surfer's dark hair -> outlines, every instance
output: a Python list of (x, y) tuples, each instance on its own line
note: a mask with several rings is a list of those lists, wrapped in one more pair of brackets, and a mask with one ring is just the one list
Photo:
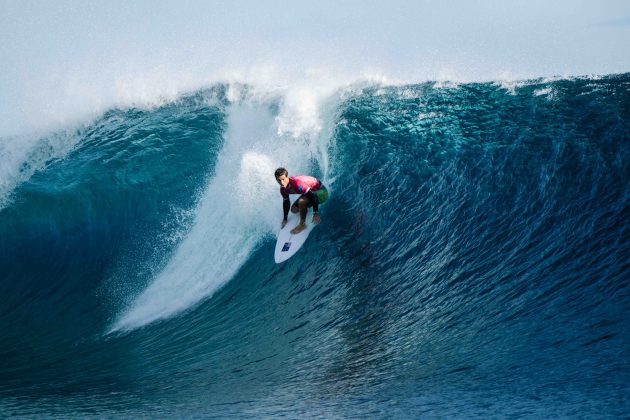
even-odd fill
[(280, 167), (275, 170), (275, 177), (276, 179), (280, 177), (282, 175), (288, 176), (288, 172), (285, 168), (281, 167)]

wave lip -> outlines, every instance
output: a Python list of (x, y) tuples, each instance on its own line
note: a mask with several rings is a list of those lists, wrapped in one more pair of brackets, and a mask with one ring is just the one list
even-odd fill
[(9, 204), (11, 194), (15, 188), (28, 179), (37, 171), (45, 167), (50, 160), (62, 158), (73, 149), (82, 138), (80, 134), (68, 130), (46, 136), (17, 136), (0, 138), (0, 210)]

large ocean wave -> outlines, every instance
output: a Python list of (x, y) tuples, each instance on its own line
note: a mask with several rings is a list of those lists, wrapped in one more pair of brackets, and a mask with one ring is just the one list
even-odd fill
[[(627, 331), (630, 309), (630, 75), (496, 83), (353, 84), (322, 96), (305, 89), (263, 89), (247, 84), (219, 84), (149, 108), (113, 108), (86, 123), (48, 135), (4, 139), (0, 151), (0, 342), (0, 410), (8, 415), (147, 416), (229, 416), (540, 416), (620, 416), (629, 411), (630, 335)], [(273, 261), (274, 238), (282, 219), (281, 200), (272, 173), (277, 166), (320, 177), (330, 189), (331, 198), (322, 208), (322, 223), (296, 257), (278, 266)]]

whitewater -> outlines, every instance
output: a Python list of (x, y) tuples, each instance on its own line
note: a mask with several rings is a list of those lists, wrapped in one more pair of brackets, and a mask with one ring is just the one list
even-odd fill
[[(627, 329), (630, 311), (630, 182), (630, 75), (542, 78), (516, 81), (395, 83), (371, 79), (313, 89), (311, 85), (279, 86), (234, 82), (215, 83), (151, 103), (110, 106), (89, 118), (49, 132), (2, 137), (0, 200), (0, 411), (7, 416), (38, 417), (275, 417), (622, 417), (629, 412), (630, 338)], [(282, 202), (273, 174), (277, 166), (321, 178), (332, 194), (321, 210), (322, 222), (297, 256), (276, 266), (272, 254), (282, 215)]]
[[(227, 96), (234, 100), (226, 111), (226, 130), (221, 151), (218, 156), (214, 175), (205, 189), (197, 206), (192, 227), (164, 270), (114, 326), (112, 331), (137, 327), (182, 311), (210, 295), (233, 276), (263, 238), (275, 235), (278, 226), (277, 207), (277, 188), (268, 179), (278, 165), (290, 166), (298, 174), (310, 169), (309, 161), (325, 162), (326, 140), (318, 137), (322, 129), (316, 110), (315, 99), (302, 94), (299, 101), (288, 96), (275, 97), (250, 91), (243, 87), (230, 86)], [(280, 109), (276, 116), (273, 112), (273, 106)]]

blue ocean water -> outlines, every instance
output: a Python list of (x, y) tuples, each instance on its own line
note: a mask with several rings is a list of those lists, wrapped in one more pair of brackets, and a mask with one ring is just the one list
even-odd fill
[[(590, 78), (526, 81), (519, 83), (360, 85), (344, 88), (322, 104), (314, 124), (309, 115), (293, 113), (282, 93), (259, 95), (247, 86), (215, 85), (152, 109), (112, 109), (83, 126), (40, 138), (17, 165), (5, 154), (4, 186), (0, 219), (0, 406), (2, 416), (47, 417), (380, 417), (529, 417), (624, 418), (630, 409), (630, 74)], [(323, 178), (332, 195), (321, 211), (322, 222), (297, 256), (279, 266), (273, 262), (274, 237), (283, 214), (273, 172), (277, 166)]]

